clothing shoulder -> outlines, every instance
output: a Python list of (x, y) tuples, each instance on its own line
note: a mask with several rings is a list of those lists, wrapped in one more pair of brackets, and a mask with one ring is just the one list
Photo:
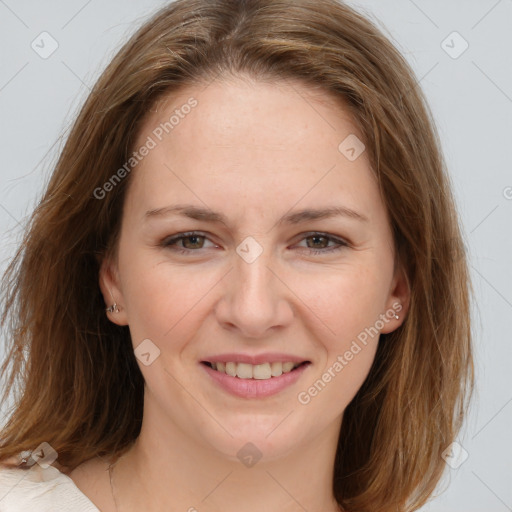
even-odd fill
[(80, 491), (71, 478), (62, 473), (58, 469), (51, 465), (44, 469), (40, 464), (35, 464), (28, 469), (10, 468), (0, 464), (0, 512), (25, 512), (30, 509), (39, 512), (100, 512), (94, 504)]

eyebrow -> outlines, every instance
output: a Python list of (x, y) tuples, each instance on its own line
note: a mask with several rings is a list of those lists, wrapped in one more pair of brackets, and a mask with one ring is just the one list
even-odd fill
[[(277, 224), (291, 224), (293, 225), (313, 220), (324, 219), (340, 216), (346, 217), (363, 222), (369, 222), (368, 217), (363, 214), (344, 206), (333, 206), (320, 209), (305, 209), (283, 215), (279, 220)], [(179, 204), (160, 208), (147, 211), (145, 215), (145, 219), (174, 215), (178, 215), (197, 220), (215, 223), (221, 223), (226, 225), (229, 223), (227, 217), (220, 213), (210, 209), (187, 204)]]

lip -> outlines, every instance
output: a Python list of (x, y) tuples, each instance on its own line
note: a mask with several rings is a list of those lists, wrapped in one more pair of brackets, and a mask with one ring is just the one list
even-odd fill
[(245, 363), (255, 365), (262, 364), (268, 362), (270, 363), (275, 362), (286, 362), (301, 363), (309, 360), (302, 357), (283, 353), (270, 353), (269, 352), (256, 355), (236, 353), (229, 353), (216, 355), (205, 357), (202, 361), (211, 363), (226, 362)]
[[(199, 366), (212, 378), (212, 380), (224, 390), (235, 396), (248, 399), (251, 398), (259, 399), (275, 395), (294, 384), (312, 363), (308, 362), (293, 370), (278, 377), (272, 377), (266, 380), (248, 379), (242, 379), (238, 377), (232, 377), (224, 373), (214, 370), (205, 364), (199, 362)], [(286, 359), (279, 362), (303, 362), (303, 359), (295, 360)], [(238, 362), (248, 362), (247, 359), (236, 361), (232, 359), (227, 359), (227, 361)], [(224, 362), (223, 358), (216, 361), (211, 359), (210, 362)], [(268, 358), (263, 362), (269, 362)], [(261, 364), (259, 363), (249, 363), (252, 364)]]

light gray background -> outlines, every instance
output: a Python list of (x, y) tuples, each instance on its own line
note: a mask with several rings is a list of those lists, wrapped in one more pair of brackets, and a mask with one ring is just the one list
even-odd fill
[[(393, 41), (411, 64), (429, 101), (440, 132), (465, 232), (477, 302), (474, 306), (474, 324), (477, 370), (477, 390), (471, 414), (458, 440), (470, 456), (458, 469), (448, 468), (439, 490), (449, 488), (422, 510), (434, 512), (504, 512), (512, 509), (512, 379), (510, 370), (512, 359), (510, 324), (512, 317), (511, 229), (512, 201), (512, 0), (395, 0), (354, 0), (349, 3), (371, 17)], [(47, 0), (0, 0), (0, 83), (1, 149), (0, 182), (0, 271), (5, 268), (27, 218), (50, 173), (70, 124), (93, 83), (118, 48), (147, 17), (166, 2), (154, 0)], [(48, 59), (42, 59), (30, 46), (43, 31), (48, 31), (60, 46)], [(442, 42), (456, 30), (470, 46), (457, 58), (453, 58), (442, 48)], [(451, 35), (445, 44), (452, 46), (451, 53), (461, 50), (462, 41)]]

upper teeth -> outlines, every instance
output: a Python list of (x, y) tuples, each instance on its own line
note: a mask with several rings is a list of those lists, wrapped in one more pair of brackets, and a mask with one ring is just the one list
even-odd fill
[(211, 363), (213, 369), (233, 377), (238, 377), (244, 379), (250, 379), (252, 378), (262, 380), (269, 379), (272, 377), (277, 377), (290, 371), (302, 363), (284, 362), (285, 363), (279, 362), (266, 363), (255, 365), (245, 363), (227, 362), (218, 362), (216, 363)]

